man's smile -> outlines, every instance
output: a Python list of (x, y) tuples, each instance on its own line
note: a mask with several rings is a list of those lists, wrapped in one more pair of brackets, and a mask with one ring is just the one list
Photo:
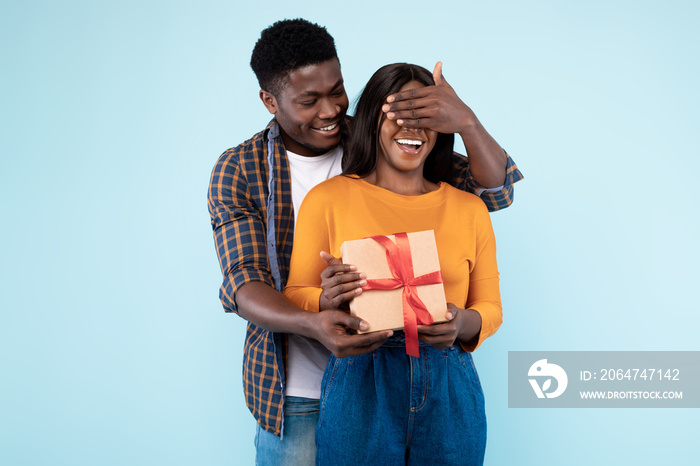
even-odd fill
[(340, 120), (337, 121), (327, 126), (326, 126), (318, 128), (314, 128), (312, 127), (311, 129), (324, 135), (325, 136), (332, 136), (336, 135), (339, 131), (340, 130), (339, 126)]
[(333, 124), (319, 129), (322, 131), (330, 131), (336, 128), (338, 124), (337, 122)]

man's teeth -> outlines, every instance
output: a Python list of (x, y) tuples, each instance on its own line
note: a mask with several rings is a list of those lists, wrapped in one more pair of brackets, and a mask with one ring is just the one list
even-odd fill
[(397, 143), (399, 144), (406, 145), (414, 145), (420, 147), (423, 143), (422, 141), (410, 139), (397, 139)]
[(320, 128), (320, 131), (330, 131), (336, 128), (338, 124), (339, 123), (336, 123), (329, 126)]

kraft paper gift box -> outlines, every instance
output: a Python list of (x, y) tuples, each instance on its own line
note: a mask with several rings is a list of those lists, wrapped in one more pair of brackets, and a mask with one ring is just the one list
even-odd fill
[[(369, 323), (369, 330), (361, 333), (390, 329), (397, 330), (404, 328), (404, 298), (405, 288), (413, 288), (431, 316), (434, 323), (445, 321), (446, 301), (439, 263), (434, 230), (420, 232), (404, 233), (379, 238), (387, 238), (395, 245), (397, 236), (405, 235), (410, 251), (405, 246), (400, 252), (404, 260), (413, 266), (413, 277), (425, 277), (415, 281), (433, 283), (405, 287), (401, 286), (395, 289), (365, 289), (372, 287), (372, 280), (381, 279), (395, 279), (392, 273), (386, 248), (372, 237), (363, 239), (344, 242), (341, 246), (342, 263), (357, 265), (357, 271), (367, 274), (368, 287), (363, 288), (363, 292), (349, 303), (351, 314), (361, 318)], [(410, 280), (410, 265), (407, 271)], [(406, 244), (405, 239), (398, 244)], [(418, 322), (420, 326), (420, 309)], [(409, 328), (406, 332), (408, 340)]]

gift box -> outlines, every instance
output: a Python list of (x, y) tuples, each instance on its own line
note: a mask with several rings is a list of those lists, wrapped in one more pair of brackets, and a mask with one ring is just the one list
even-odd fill
[(407, 353), (418, 357), (417, 325), (437, 323), (445, 321), (447, 307), (435, 238), (433, 230), (418, 232), (400, 233), (390, 236), (374, 236), (363, 239), (344, 242), (341, 247), (342, 263), (357, 265), (357, 271), (367, 274), (368, 285), (363, 288), (363, 292), (349, 303), (351, 314), (361, 318), (370, 324), (368, 332), (390, 329), (404, 329), (407, 343)]

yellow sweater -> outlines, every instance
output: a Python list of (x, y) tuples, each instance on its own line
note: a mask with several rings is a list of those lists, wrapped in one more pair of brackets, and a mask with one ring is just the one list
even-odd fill
[(340, 246), (344, 241), (359, 239), (374, 235), (391, 235), (395, 233), (434, 230), (447, 301), (458, 307), (477, 310), (482, 318), (482, 327), (477, 345), (466, 350), (474, 350), (487, 338), (495, 333), (502, 321), (495, 239), (487, 209), (479, 198), (442, 182), (436, 191), (417, 196), (403, 196), (373, 185), (361, 179), (338, 176), (319, 184), (308, 193), (299, 212), (287, 286), (283, 293), (302, 309), (319, 312), (321, 273), (327, 265), (318, 255), (323, 249), (340, 258)]

